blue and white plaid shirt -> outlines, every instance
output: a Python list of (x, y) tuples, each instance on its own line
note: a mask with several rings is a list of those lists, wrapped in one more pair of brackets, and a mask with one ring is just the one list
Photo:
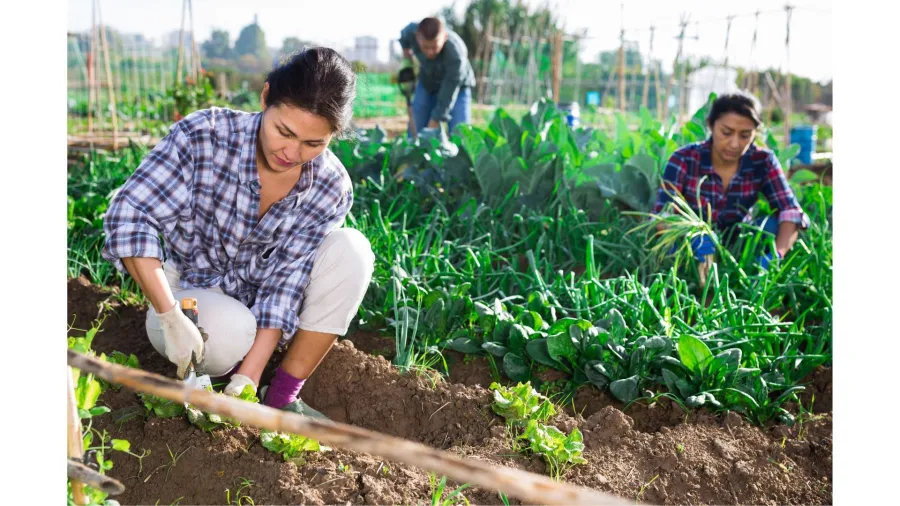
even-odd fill
[(122, 272), (127, 272), (120, 258), (133, 257), (153, 257), (164, 260), (159, 234), (165, 239), (165, 253), (181, 274), (181, 288), (219, 288), (250, 308), (256, 319), (258, 328), (277, 328), (283, 331), (283, 339), (290, 339), (297, 330), (299, 312), (317, 249), (330, 231), (341, 226), (353, 203), (352, 184), (344, 166), (329, 149), (303, 166), (299, 181), (286, 197), (272, 205), (262, 219), (258, 220), (261, 187), (256, 164), (257, 139), (262, 113), (249, 113), (217, 107), (194, 112), (172, 126), (168, 135), (152, 149), (113, 198), (104, 219), (104, 228), (107, 238), (102, 254)]

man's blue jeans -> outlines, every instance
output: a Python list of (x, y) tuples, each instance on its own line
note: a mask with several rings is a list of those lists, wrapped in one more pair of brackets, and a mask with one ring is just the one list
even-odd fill
[[(423, 88), (421, 83), (417, 83), (412, 105), (414, 121), (417, 132), (421, 132), (427, 125), (431, 118), (432, 112), (437, 102), (437, 93), (431, 94)], [(462, 124), (471, 124), (471, 90), (467, 87), (463, 87), (459, 91), (455, 102), (451, 110), (451, 118), (448, 127), (448, 135), (453, 133), (457, 125)]]

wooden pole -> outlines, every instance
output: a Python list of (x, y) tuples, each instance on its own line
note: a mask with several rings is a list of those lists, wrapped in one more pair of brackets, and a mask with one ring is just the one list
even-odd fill
[(181, 21), (181, 26), (179, 34), (178, 49), (176, 68), (175, 87), (178, 87), (182, 82), (182, 70), (184, 55), (184, 38), (185, 20), (187, 4), (187, 0), (183, 0), (183, 5)]
[(728, 50), (729, 46), (730, 33), (732, 25), (733, 19), (736, 17), (733, 15), (729, 15), (727, 18), (727, 24), (725, 44), (724, 51), (724, 67), (727, 69), (728, 66), (729, 54)]
[(67, 475), (72, 481), (77, 480), (83, 484), (86, 484), (108, 494), (115, 495), (121, 494), (125, 489), (124, 485), (116, 479), (103, 475), (87, 466), (79, 462), (67, 460)]
[(553, 480), (545, 476), (471, 459), (467, 459), (414, 442), (341, 423), (312, 418), (223, 395), (189, 387), (183, 383), (159, 375), (106, 362), (68, 349), (66, 354), (69, 365), (113, 383), (120, 384), (130, 389), (151, 394), (180, 403), (187, 402), (205, 412), (218, 414), (258, 428), (303, 435), (326, 444), (401, 462), (443, 475), (460, 483), (468, 483), (501, 492), (531, 504), (554, 504), (627, 505), (628, 501), (591, 489)]
[(675, 77), (675, 72), (679, 65), (683, 49), (683, 44), (685, 32), (688, 23), (686, 18), (683, 14), (680, 23), (680, 33), (678, 37), (678, 47), (671, 74), (669, 78), (666, 93), (663, 104), (663, 119), (668, 115), (668, 102), (671, 95)]
[(661, 63), (657, 63), (656, 65), (653, 65), (653, 70), (655, 78), (654, 83), (655, 83), (656, 101), (656, 109), (658, 118), (661, 122), (663, 120), (662, 111), (662, 100), (661, 80), (660, 71)]
[(784, 140), (786, 146), (790, 143), (790, 133), (792, 109), (792, 91), (790, 67), (790, 28), (793, 6), (789, 4), (785, 6), (786, 14), (787, 14), (785, 48), (786, 53), (785, 76), (785, 89), (782, 95), (784, 103)]
[[(75, 459), (79, 461), (83, 458), (83, 441), (81, 431), (82, 430), (74, 388), (74, 384), (72, 367), (70, 365), (67, 369), (67, 453), (68, 459)], [(84, 492), (84, 485), (80, 480), (74, 479), (70, 479), (75, 504), (80, 505), (87, 504), (87, 499)]]
[(201, 69), (200, 55), (196, 43), (196, 33), (194, 27), (192, 9), (192, 0), (187, 0), (188, 4), (188, 11), (190, 19), (190, 23), (192, 52), (191, 60), (192, 76), (194, 83), (198, 83), (199, 76)]
[(141, 77), (137, 66), (138, 64), (138, 58), (137, 48), (133, 45), (131, 50), (132, 58), (132, 63), (134, 78), (136, 85), (136, 103), (143, 103), (143, 93), (141, 81)]
[(92, 19), (90, 43), (87, 59), (89, 95), (88, 106), (88, 132), (90, 135), (93, 131), (93, 111), (95, 102), (97, 98), (95, 94), (94, 82), (96, 73), (95, 67), (96, 55), (96, 10), (96, 0), (92, 1)]
[(562, 73), (562, 51), (563, 47), (562, 32), (555, 32), (552, 37), (552, 53), (553, 57), (551, 61), (552, 71), (552, 94), (554, 102), (560, 102), (560, 92)]
[(624, 2), (621, 5), (620, 42), (618, 57), (618, 67), (617, 72), (618, 76), (617, 99), (617, 107), (620, 112), (624, 112), (626, 104), (625, 89), (625, 65), (624, 46), (625, 42), (624, 19)]
[(115, 92), (112, 80), (112, 76), (105, 28), (102, 22), (102, 17), (99, 6), (99, 0), (98, 1), (98, 20), (100, 21), (101, 33), (101, 43), (105, 62), (106, 78), (109, 95), (111, 113), (113, 130), (113, 150), (118, 149), (118, 129), (117, 114)]
[(689, 61), (684, 63), (681, 67), (679, 83), (679, 114), (678, 121), (680, 122), (686, 112), (686, 105), (687, 93), (686, 89), (687, 69)]
[(490, 63), (493, 53), (492, 48), (493, 16), (493, 11), (489, 15), (486, 27), (482, 34), (480, 49), (480, 55), (477, 51), (476, 59), (480, 58), (481, 63), (480, 74), (477, 84), (478, 103), (485, 104), (486, 79)]
[(758, 9), (755, 13), (755, 23), (752, 41), (751, 42), (751, 57), (750, 57), (752, 72), (748, 72), (748, 77), (747, 84), (745, 87), (749, 89), (750, 93), (755, 94), (759, 91), (758, 85), (759, 83), (759, 73), (756, 69), (755, 58), (755, 50), (757, 42), (759, 19), (760, 12)]
[(642, 95), (642, 107), (646, 108), (648, 107), (649, 89), (650, 82), (653, 76), (651, 67), (653, 67), (652, 59), (654, 38), (655, 26), (650, 26), (650, 38), (648, 56), (647, 76), (645, 77)]
[(581, 73), (582, 73), (580, 61), (580, 41), (581, 37), (580, 35), (575, 38), (574, 44), (575, 62), (575, 83), (574, 102), (581, 104)]
[(777, 105), (784, 110), (784, 106), (781, 95), (779, 91), (779, 85), (774, 80), (768, 70), (765, 74), (766, 81), (769, 87), (769, 92), (768, 109), (766, 117), (766, 123), (767, 125), (771, 124), (772, 113), (775, 105)]

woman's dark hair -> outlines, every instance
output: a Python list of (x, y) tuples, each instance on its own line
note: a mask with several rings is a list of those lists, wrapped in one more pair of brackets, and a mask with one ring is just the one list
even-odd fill
[(737, 92), (722, 95), (716, 98), (711, 107), (706, 121), (711, 129), (716, 121), (723, 115), (729, 113), (735, 113), (745, 117), (753, 121), (756, 127), (759, 127), (762, 123), (761, 119), (760, 104), (756, 97), (746, 92)]
[(282, 104), (294, 106), (303, 109), (326, 119), (339, 136), (348, 131), (352, 115), (352, 106), (356, 93), (356, 81), (357, 77), (348, 61), (333, 49), (321, 47), (314, 47), (303, 49), (289, 56), (277, 67), (268, 74), (266, 81), (270, 85), (266, 100), (266, 107), (272, 107)]

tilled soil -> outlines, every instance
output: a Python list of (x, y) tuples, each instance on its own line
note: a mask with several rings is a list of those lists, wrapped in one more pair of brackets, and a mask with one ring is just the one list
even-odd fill
[[(811, 386), (816, 394), (815, 407), (828, 410), (799, 426), (753, 427), (734, 414), (719, 418), (701, 411), (686, 416), (676, 405), (631, 406), (626, 414), (618, 404), (596, 390), (580, 389), (573, 406), (551, 421), (564, 432), (578, 426), (584, 435), (586, 464), (575, 466), (563, 477), (567, 481), (649, 504), (830, 504), (832, 500), (832, 457), (831, 370), (822, 368), (813, 375)], [(119, 423), (115, 418), (130, 409), (139, 412), (140, 403), (132, 390), (107, 391), (100, 400), (115, 411), (95, 420), (94, 427), (131, 442), (133, 452), (151, 451), (142, 461), (120, 452), (112, 455), (115, 465), (109, 474), (125, 483), (125, 493), (115, 498), (122, 504), (236, 504), (242, 479), (254, 482), (239, 492), (259, 504), (431, 504), (432, 489), (427, 471), (340, 449), (308, 455), (305, 466), (288, 463), (259, 445), (259, 430), (245, 427), (206, 434), (182, 419), (133, 418)], [(450, 355), (451, 378), (442, 379), (425, 375), (400, 375), (385, 358), (356, 349), (353, 336), (338, 343), (304, 387), (303, 400), (332, 419), (441, 448), (459, 455), (546, 474), (547, 470), (539, 457), (524, 457), (511, 451), (502, 420), (490, 410), (491, 396), (484, 383), (491, 378), (488, 365)], [(173, 376), (175, 368), (153, 350), (146, 338), (143, 309), (123, 306), (81, 278), (68, 281), (68, 320), (83, 330), (98, 316), (98, 303), (105, 300), (111, 310), (93, 344), (97, 351), (135, 353), (145, 370)], [(463, 492), (472, 504), (503, 504), (496, 492), (470, 487)], [(361, 349), (392, 344), (371, 336), (359, 339)], [(449, 483), (448, 492), (460, 484)]]

